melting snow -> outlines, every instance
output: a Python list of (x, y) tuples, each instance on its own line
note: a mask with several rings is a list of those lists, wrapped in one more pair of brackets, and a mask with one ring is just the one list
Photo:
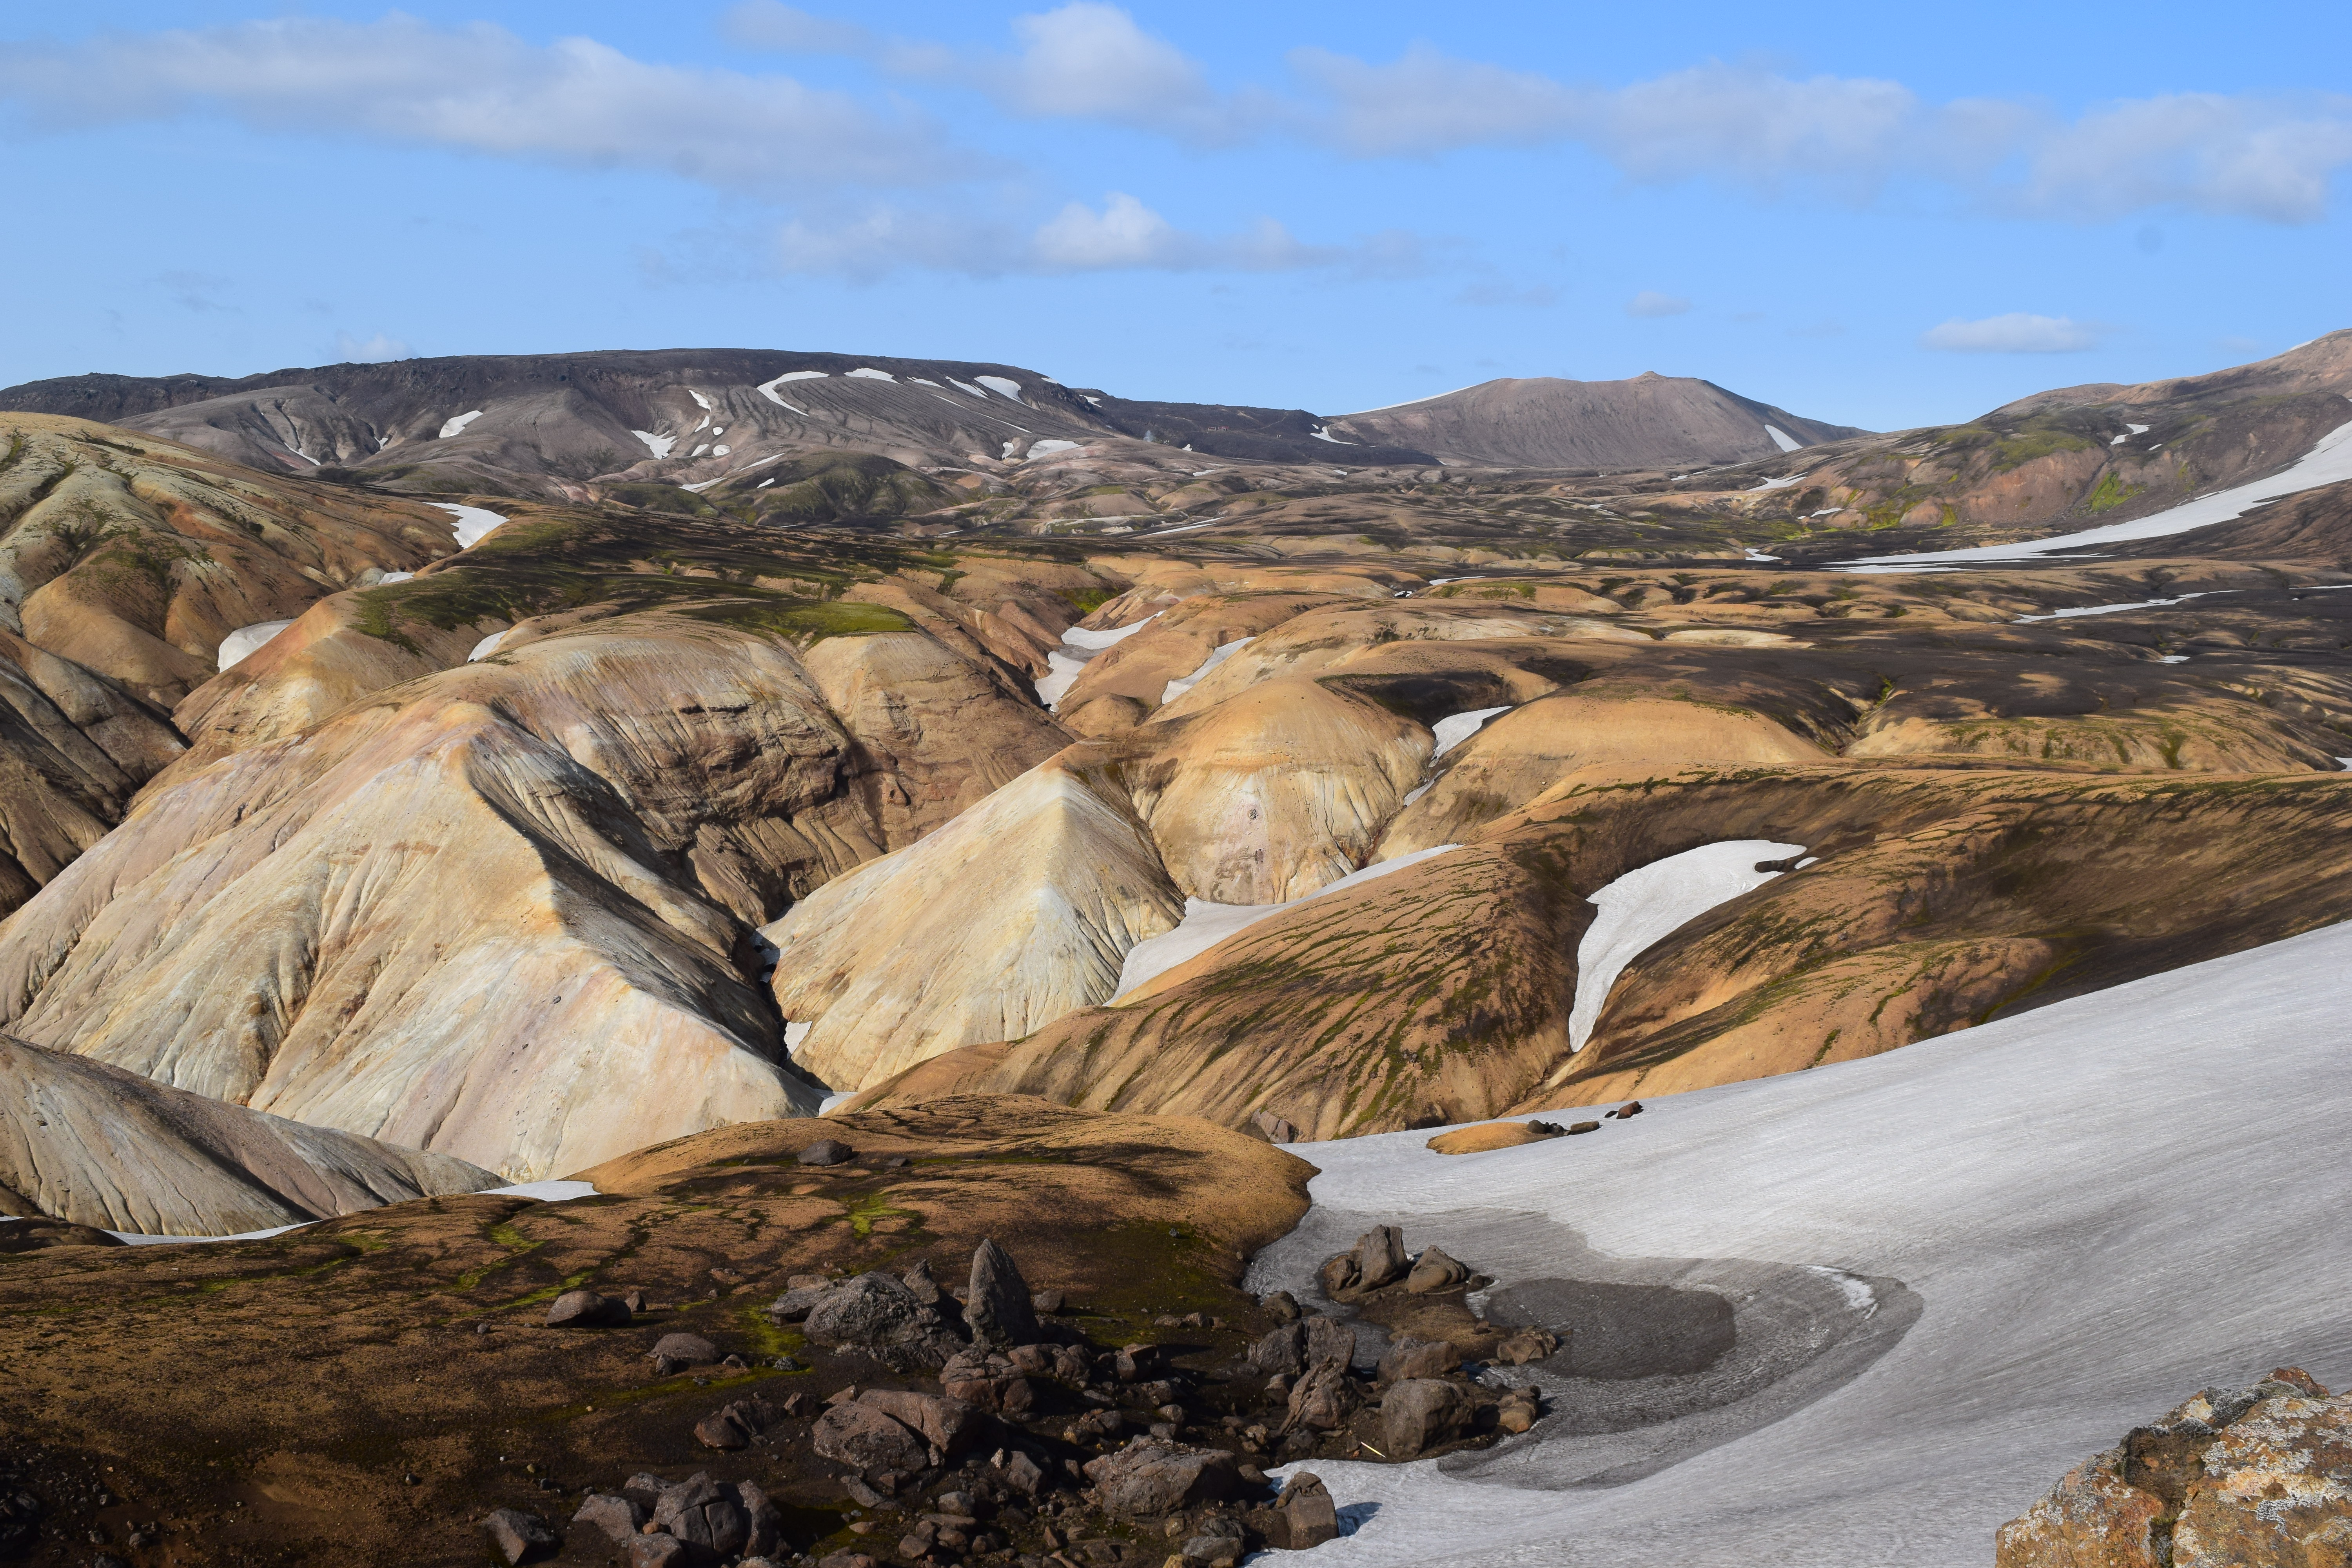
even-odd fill
[(2305, 457), (2281, 473), (2199, 498), (2144, 518), (2037, 541), (1896, 556), (1863, 557), (1865, 563), (2026, 560), (2097, 544), (2168, 536), (2239, 518), (2259, 502), (2352, 479), (2352, 420), (2324, 436)]
[(859, 1091), (854, 1090), (829, 1092), (820, 1102), (819, 1115), (829, 1114), (835, 1109), (855, 1098)]
[(1792, 452), (1801, 449), (1805, 444), (1794, 438), (1776, 426), (1768, 423), (1764, 427), (1767, 434), (1782, 452)]
[(1141, 536), (1145, 538), (1160, 537), (1203, 529), (1225, 519), (1221, 516), (1204, 521), (1156, 530)]
[(639, 430), (634, 430), (630, 433), (646, 445), (655, 458), (663, 459), (667, 458), (677, 437), (658, 436), (649, 432)]
[(128, 1245), (135, 1246), (207, 1243), (265, 1239), (286, 1234), (319, 1222), (311, 1221), (232, 1235), (193, 1237), (117, 1232), (107, 1232)]
[(1003, 444), (1002, 458), (1010, 460), (1013, 457), (1014, 448), (1020, 445), (1018, 438), (1008, 438)]
[(508, 521), (507, 518), (484, 509), (451, 503), (427, 503), (452, 514), (456, 521), (452, 530), (456, 542), (461, 548), (468, 548)]
[(1026, 457), (1031, 459), (1058, 452), (1079, 449), (1081, 444), (1074, 441), (1056, 439), (1046, 439), (1033, 443)]
[(2157, 662), (2173, 664), (2188, 661), (2189, 656), (2182, 655), (2161, 656)]
[(908, 377), (910, 384), (937, 388), (940, 384), (920, 377)]
[(1314, 437), (1331, 444), (1343, 445), (1356, 445), (1360, 444), (1342, 440), (1329, 434), (1328, 426), (1316, 427), (1311, 431)]
[[(1658, 1259), (1646, 1279), (1675, 1279), (1675, 1259), (1761, 1259), (1830, 1268), (1866, 1281), (1891, 1309), (1897, 1282), (1926, 1309), (1897, 1342), (1842, 1386), (1783, 1399), (1768, 1415), (1672, 1450), (1681, 1432), (1715, 1426), (1716, 1413), (1629, 1431), (1622, 1484), (1575, 1484), (1590, 1440), (1561, 1433), (1472, 1458), (1392, 1465), (1312, 1461), (1357, 1532), (1318, 1549), (1331, 1568), (1450, 1568), (1605, 1563), (1615, 1568), (1746, 1568), (1746, 1564), (1983, 1564), (1992, 1532), (2084, 1458), (2197, 1388), (2247, 1384), (2275, 1364), (2344, 1366), (2352, 1260), (2312, 1239), (2335, 1233), (2352, 1203), (2352, 1126), (2342, 1114), (2352, 1063), (2342, 1046), (2352, 924), (2343, 925), (2018, 1014), (1872, 1058), (1649, 1100), (1649, 1113), (1591, 1135), (1471, 1156), (1444, 1157), (1423, 1147), (1431, 1128), (1294, 1147), (1320, 1171), (1309, 1187), (1318, 1214), (1401, 1225), (1410, 1245), (1446, 1241), (1480, 1212), (1531, 1215), (1612, 1259)], [(1296, 1287), (1253, 1271), (1252, 1289)]]
[(712, 410), (715, 406), (708, 397), (698, 390), (688, 389), (690, 395), (696, 403), (706, 411)]
[(712, 447), (712, 455), (725, 457), (730, 455), (731, 449), (730, 445), (721, 444)]
[(1750, 561), (1760, 562), (1780, 562), (1782, 558), (1758, 551), (1751, 547), (1742, 546), (1744, 558)]
[(416, 574), (411, 572), (394, 572), (384, 574), (378, 581), (377, 586), (392, 584), (414, 580)]
[(1601, 910), (1579, 943), (1577, 987), (1570, 1022), (1570, 1051), (1580, 1051), (1589, 1039), (1612, 987), (1631, 961), (1696, 916), (1764, 884), (1780, 873), (1756, 870), (1757, 862), (1802, 855), (1805, 846), (1761, 840), (1734, 840), (1707, 845), (1663, 858), (1624, 874), (1595, 892), (1589, 900)]
[(689, 456), (695, 458), (699, 458), (709, 451), (709, 447), (708, 443), (696, 446)]
[(1750, 493), (1792, 487), (1801, 482), (1805, 476), (1799, 475), (1777, 479), (1768, 479), (1759, 485), (1750, 488)]
[(2231, 591), (2223, 590), (2191, 593), (2172, 598), (2161, 598), (2146, 601), (2063, 608), (2048, 614), (2022, 616), (2017, 618), (2018, 624), (2109, 614), (2146, 608), (2175, 605), (2194, 598)]
[(1087, 661), (1098, 653), (1134, 635), (1160, 616), (1156, 613), (1141, 620), (1116, 629), (1099, 631), (1072, 626), (1063, 634), (1063, 646), (1076, 652), (1048, 651), (1049, 674), (1034, 683), (1040, 700), (1050, 710), (1055, 710)]
[(1008, 399), (1018, 403), (1023, 401), (1021, 384), (1008, 378), (990, 375), (978, 375), (973, 379), (982, 385), (994, 390)]
[(869, 367), (859, 367), (845, 374), (850, 378), (871, 379), (895, 383), (896, 377), (890, 373)]
[(974, 397), (985, 400), (988, 394), (982, 389), (950, 376), (948, 384)]
[(1412, 852), (1359, 869), (1298, 899), (1281, 903), (1253, 906), (1229, 906), (1187, 898), (1185, 919), (1173, 930), (1137, 944), (1127, 954), (1112, 1002), (1161, 973), (1190, 960), (1248, 927), (1312, 900), (1359, 886), (1461, 847), (1449, 844)]
[(1173, 701), (1190, 690), (1234, 654), (1255, 640), (1255, 637), (1244, 637), (1212, 652), (1199, 668), (1187, 677), (1168, 681), (1160, 700), (1162, 706)]
[(446, 421), (440, 427), (438, 434), (440, 438), (450, 438), (459, 434), (472, 422), (481, 416), (483, 410), (476, 409), (455, 416)]
[(552, 1179), (521, 1184), (486, 1190), (484, 1195), (503, 1195), (526, 1197), (546, 1202), (562, 1202), (599, 1194), (592, 1183), (577, 1180)]
[(467, 662), (479, 661), (495, 652), (506, 633), (503, 629), (481, 639), (468, 654)]
[(250, 625), (232, 631), (219, 645), (216, 655), (216, 668), (225, 670), (251, 655), (293, 624), (292, 619), (282, 619)]
[(1510, 704), (1457, 713), (1440, 720), (1432, 728), (1436, 745), (1432, 754), (1432, 761), (1469, 739), (1489, 720), (1510, 710)]
[(783, 399), (775, 390), (779, 385), (794, 381), (824, 378), (826, 373), (813, 371), (789, 372), (758, 386), (756, 390), (772, 403), (805, 418), (805, 411)]

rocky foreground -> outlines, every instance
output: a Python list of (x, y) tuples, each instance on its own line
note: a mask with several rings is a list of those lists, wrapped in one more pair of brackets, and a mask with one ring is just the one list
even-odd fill
[(1558, 1342), (1489, 1327), (1464, 1304), (1472, 1269), (1382, 1228), (1332, 1262), (1321, 1283), (1357, 1320), (1305, 1314), (1285, 1295), (1260, 1301), (1237, 1288), (1245, 1258), (1297, 1224), (1312, 1167), (1267, 1143), (1192, 1120), (1091, 1115), (1025, 1100), (971, 1098), (908, 1110), (734, 1126), (646, 1150), (584, 1173), (600, 1194), (561, 1204), (497, 1194), (425, 1197), (248, 1244), (122, 1247), (53, 1225), (0, 1276), (0, 1317), (23, 1352), (0, 1364), (5, 1548), (34, 1563), (412, 1563), (482, 1558), (640, 1564), (757, 1560), (1217, 1564), (1263, 1545), (1308, 1546), (1338, 1528), (1329, 1495), (1301, 1476), (1278, 1489), (1266, 1468), (1311, 1458), (1401, 1458), (1487, 1444), (1534, 1425), (1537, 1397), (1469, 1372), (1546, 1354)]

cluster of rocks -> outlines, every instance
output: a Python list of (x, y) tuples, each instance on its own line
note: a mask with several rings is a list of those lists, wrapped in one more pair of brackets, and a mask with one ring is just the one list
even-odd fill
[[(1094, 1568), (1097, 1563), (1229, 1568), (1254, 1549), (1307, 1549), (1339, 1534), (1339, 1510), (1323, 1482), (1301, 1470), (1276, 1490), (1260, 1463), (1342, 1457), (1400, 1460), (1530, 1429), (1541, 1413), (1532, 1391), (1486, 1387), (1453, 1342), (1397, 1335), (1374, 1368), (1357, 1369), (1357, 1326), (1276, 1292), (1261, 1303), (1276, 1323), (1242, 1354), (1207, 1371), (1181, 1363), (1179, 1347), (1137, 1342), (1105, 1351), (1055, 1316), (1059, 1295), (1032, 1291), (1005, 1248), (987, 1239), (974, 1251), (965, 1289), (944, 1289), (924, 1262), (903, 1273), (790, 1277), (767, 1315), (841, 1357), (858, 1380), (824, 1393), (744, 1391), (696, 1420), (694, 1440), (714, 1452), (774, 1458), (834, 1491), (860, 1545), (827, 1556), (823, 1568), (990, 1561), (1032, 1568)], [(672, 1484), (647, 1474), (587, 1498), (572, 1522), (609, 1535), (633, 1568), (801, 1563), (770, 1489), (699, 1474)], [(1487, 1281), (1436, 1247), (1409, 1258), (1394, 1227), (1380, 1227), (1324, 1268), (1333, 1299), (1358, 1302), (1394, 1289), (1420, 1298), (1462, 1291)], [(500, 1555), (518, 1563), (552, 1552), (556, 1531), (534, 1515), (504, 1509), (484, 1522)], [(575, 1290), (558, 1300), (550, 1322), (587, 1326), (627, 1323), (645, 1303)], [(701, 1335), (668, 1332), (651, 1350), (656, 1372), (743, 1363)], [(1158, 1319), (1163, 1329), (1220, 1331), (1223, 1321), (1196, 1313)], [(1528, 1360), (1558, 1344), (1538, 1330), (1523, 1348)]]
[(2352, 1394), (2335, 1395), (2298, 1368), (2282, 1368), (2242, 1391), (2206, 1391), (2074, 1468), (2023, 1515), (2001, 1527), (1996, 1537), (1997, 1568), (2311, 1568), (2352, 1563)]

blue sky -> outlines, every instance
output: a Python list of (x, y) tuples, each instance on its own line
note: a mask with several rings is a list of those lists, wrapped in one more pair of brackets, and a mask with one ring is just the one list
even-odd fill
[(1811, 416), (1884, 428), (1963, 417), (2042, 386), (2190, 374), (2273, 353), (2352, 319), (2352, 6), (1741, 5), (1056, 5), (508, 4), (99, 4), (0, 23), (0, 135), (12, 172), (0, 384), (89, 370), (236, 374), (353, 358), (621, 347), (764, 346), (1005, 361), (1123, 395), (1359, 410), (1502, 375), (1696, 374)]

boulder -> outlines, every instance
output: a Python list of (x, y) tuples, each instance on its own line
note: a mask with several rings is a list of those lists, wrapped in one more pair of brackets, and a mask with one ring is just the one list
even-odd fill
[(938, 1311), (918, 1300), (903, 1281), (885, 1273), (870, 1272), (840, 1281), (826, 1289), (805, 1314), (804, 1332), (814, 1343), (858, 1348), (900, 1368), (941, 1365), (960, 1344)]
[(2298, 1568), (2352, 1561), (2352, 1396), (2333, 1396), (2299, 1369), (2284, 1367), (2245, 1390), (2209, 1390), (2072, 1469), (2025, 1514), (2000, 1528), (1996, 1536), (1997, 1568)]
[(551, 1554), (557, 1545), (556, 1537), (544, 1521), (536, 1516), (510, 1509), (498, 1509), (488, 1515), (481, 1523), (498, 1554), (509, 1564), (518, 1564)]
[(1538, 1326), (1520, 1330), (1505, 1338), (1497, 1346), (1494, 1360), (1504, 1364), (1521, 1365), (1547, 1358), (1557, 1352), (1560, 1342), (1558, 1334)]
[(1244, 1532), (1237, 1521), (1213, 1517), (1204, 1521), (1200, 1531), (1184, 1542), (1180, 1553), (1182, 1568), (1235, 1568), (1245, 1551)]
[(928, 1446), (934, 1465), (957, 1456), (976, 1440), (986, 1426), (982, 1413), (965, 1401), (908, 1391), (870, 1389), (858, 1396), (858, 1405), (882, 1412), (919, 1434)]
[(1261, 1374), (1294, 1376), (1304, 1369), (1307, 1331), (1300, 1323), (1292, 1321), (1272, 1330), (1254, 1345), (1249, 1353), (1250, 1363)]
[(747, 1479), (734, 1483), (737, 1505), (742, 1510), (749, 1525), (748, 1537), (741, 1550), (746, 1559), (763, 1556), (782, 1549), (782, 1511), (754, 1481)]
[(771, 1319), (781, 1323), (801, 1322), (837, 1281), (826, 1276), (803, 1274), (788, 1277), (785, 1292), (779, 1296), (766, 1310)]
[(1311, 1472), (1298, 1471), (1287, 1479), (1272, 1509), (1261, 1517), (1265, 1521), (1265, 1532), (1272, 1545), (1286, 1550), (1307, 1550), (1337, 1538), (1339, 1533), (1335, 1502), (1323, 1480)]
[(1332, 1300), (1351, 1300), (1403, 1279), (1410, 1269), (1400, 1230), (1393, 1226), (1379, 1226), (1360, 1237), (1353, 1249), (1327, 1260), (1319, 1273), (1324, 1294)]
[(1159, 1438), (1138, 1437), (1118, 1452), (1091, 1460), (1082, 1468), (1106, 1511), (1129, 1518), (1166, 1515), (1228, 1498), (1239, 1484), (1234, 1456), (1221, 1451), (1189, 1447)]
[(666, 1532), (639, 1536), (628, 1544), (628, 1568), (686, 1568), (691, 1560), (688, 1545)]
[(562, 1293), (551, 1305), (547, 1320), (548, 1326), (592, 1327), (625, 1325), (632, 1320), (632, 1310), (623, 1300), (605, 1297), (593, 1290), (581, 1289)]
[(1423, 1342), (1409, 1336), (1401, 1336), (1381, 1357), (1377, 1373), (1380, 1382), (1385, 1384), (1412, 1380), (1440, 1377), (1459, 1368), (1462, 1360), (1458, 1349), (1448, 1342)]
[(1354, 1325), (1335, 1318), (1316, 1315), (1306, 1320), (1305, 1361), (1309, 1365), (1327, 1360), (1336, 1360), (1344, 1366), (1352, 1363), (1357, 1348), (1357, 1334)]
[(698, 1473), (687, 1481), (662, 1490), (652, 1511), (651, 1521), (657, 1531), (674, 1537), (686, 1546), (688, 1562), (705, 1562), (739, 1556), (751, 1536), (750, 1518), (732, 1486), (722, 1486), (705, 1473)]
[(1427, 1294), (1450, 1290), (1460, 1287), (1469, 1279), (1471, 1270), (1433, 1246), (1425, 1249), (1406, 1277), (1406, 1289), (1410, 1293)]
[(735, 1401), (705, 1416), (694, 1428), (694, 1436), (706, 1447), (728, 1452), (745, 1448), (773, 1422), (779, 1413), (762, 1400), (755, 1397)]
[(618, 1494), (593, 1494), (586, 1499), (573, 1516), (573, 1522), (592, 1525), (613, 1542), (625, 1543), (635, 1539), (646, 1519), (646, 1510), (633, 1500)]
[(816, 1420), (811, 1433), (812, 1450), (818, 1456), (864, 1470), (890, 1470), (908, 1472), (922, 1468), (929, 1460), (929, 1446), (922, 1436), (876, 1406), (852, 1401), (832, 1407)]
[(669, 1362), (677, 1366), (707, 1365), (719, 1362), (725, 1353), (708, 1338), (688, 1332), (672, 1332), (662, 1336), (648, 1353), (650, 1359)]
[(1303, 1428), (1324, 1431), (1337, 1430), (1344, 1426), (1360, 1402), (1357, 1389), (1343, 1362), (1326, 1360), (1314, 1363), (1290, 1392), (1284, 1431)]
[(1292, 1293), (1286, 1290), (1277, 1290), (1261, 1298), (1261, 1306), (1278, 1322), (1295, 1322), (1301, 1315), (1300, 1308)]
[(834, 1139), (824, 1139), (800, 1151), (796, 1158), (799, 1163), (811, 1166), (824, 1167), (845, 1164), (856, 1158), (855, 1151), (847, 1144)]
[(1387, 1392), (1381, 1405), (1381, 1420), (1388, 1458), (1393, 1460), (1410, 1459), (1460, 1435), (1469, 1425), (1475, 1409), (1467, 1394), (1457, 1384), (1433, 1378), (1414, 1378), (1396, 1383)]
[(937, 1307), (943, 1296), (927, 1259), (919, 1262), (903, 1276), (902, 1281), (917, 1300), (924, 1305)]
[(1034, 1342), (1040, 1337), (1030, 1290), (1009, 1253), (992, 1238), (984, 1238), (973, 1254), (964, 1310), (966, 1321), (976, 1342), (1001, 1346)]

